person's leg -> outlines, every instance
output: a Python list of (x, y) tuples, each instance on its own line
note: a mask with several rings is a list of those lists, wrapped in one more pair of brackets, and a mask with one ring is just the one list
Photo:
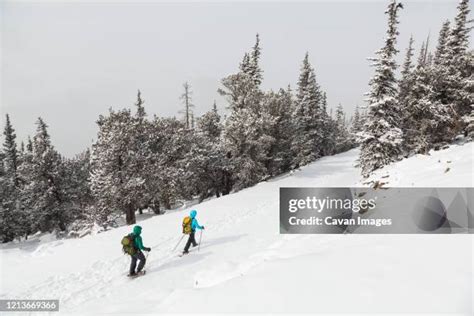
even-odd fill
[(130, 272), (129, 270), (130, 275), (131, 275), (135, 274), (135, 270), (137, 261), (137, 257), (134, 255), (131, 256)]
[(195, 239), (195, 233), (191, 234), (194, 235), (192, 237), (192, 241), (193, 247), (196, 247), (198, 245)]
[(139, 273), (143, 268), (146, 262), (146, 259), (143, 253), (144, 252), (139, 251), (136, 255), (139, 261), (138, 267), (137, 269), (137, 273)]
[(184, 249), (184, 252), (188, 252), (190, 246), (194, 239), (194, 232), (191, 232), (188, 239)]

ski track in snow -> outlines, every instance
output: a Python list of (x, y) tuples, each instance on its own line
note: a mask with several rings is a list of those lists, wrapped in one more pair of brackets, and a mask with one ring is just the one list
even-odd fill
[[(298, 302), (303, 298), (285, 293), (286, 288), (299, 288), (303, 291), (316, 291), (313, 284), (303, 285), (299, 282), (284, 279), (290, 266), (298, 274), (308, 273), (308, 265), (316, 265), (339, 271), (351, 265), (360, 266), (353, 252), (358, 250), (369, 270), (358, 279), (361, 284), (346, 284), (342, 292), (358, 293), (352, 311), (381, 311), (381, 306), (374, 303), (386, 290), (376, 281), (397, 270), (390, 253), (403, 253), (402, 247), (408, 247), (414, 267), (423, 266), (423, 260), (438, 259), (428, 239), (382, 236), (375, 241), (373, 236), (322, 235), (279, 235), (279, 187), (344, 186), (364, 186), (367, 181), (380, 179), (396, 186), (472, 186), (472, 163), (473, 143), (462, 146), (454, 146), (444, 151), (432, 152), (430, 156), (419, 156), (401, 161), (378, 171), (369, 180), (362, 180), (356, 167), (358, 149), (330, 157), (325, 157), (291, 174), (286, 174), (233, 194), (192, 206), (197, 209), (199, 222), (206, 227), (199, 252), (194, 247), (188, 256), (178, 257), (186, 241), (185, 237), (175, 252), (171, 251), (181, 237), (181, 220), (189, 210), (153, 217), (140, 223), (143, 228), (143, 238), (145, 246), (154, 246), (148, 257), (145, 276), (134, 279), (126, 278), (130, 258), (122, 254), (119, 243), (122, 236), (128, 233), (131, 227), (122, 227), (101, 234), (80, 239), (55, 241), (43, 243), (32, 249), (2, 248), (0, 298), (43, 299), (60, 299), (62, 312), (77, 312), (90, 311), (112, 313), (136, 313), (136, 301), (140, 304), (139, 312), (150, 313), (175, 311), (182, 312), (193, 312), (192, 306), (202, 299), (201, 312), (250, 311), (273, 311), (252, 304), (250, 297), (248, 305), (231, 302), (237, 295), (249, 292), (262, 297), (262, 301), (254, 304), (266, 306), (264, 293), (254, 292), (263, 284), (274, 290), (268, 304), (273, 304), (275, 311), (314, 311), (314, 305), (306, 309), (282, 305), (285, 300)], [(440, 285), (458, 289), (444, 301), (445, 311), (466, 311), (466, 297), (454, 298), (469, 293), (466, 285), (472, 277), (472, 264), (458, 264), (457, 260), (465, 258), (453, 248), (451, 257), (457, 257), (454, 277)], [(420, 306), (412, 299), (412, 309), (420, 309), (421, 304), (441, 298), (439, 293), (433, 296), (422, 295), (418, 297)], [(331, 289), (327, 276), (313, 272), (310, 277), (318, 275), (318, 287)], [(454, 258), (447, 258), (448, 262), (429, 262), (434, 267), (425, 267), (429, 272), (454, 263)], [(465, 237), (457, 244), (463, 252), (462, 246), (469, 245), (472, 254), (472, 237)], [(427, 257), (416, 257), (416, 247), (427, 247)], [(410, 283), (414, 272), (402, 272), (404, 281)], [(407, 291), (415, 293), (424, 287), (411, 284)], [(384, 304), (399, 304), (395, 299), (382, 298)], [(332, 302), (330, 297), (319, 306), (322, 311)], [(371, 270), (371, 259), (364, 258), (364, 250), (367, 256), (377, 256)], [(444, 240), (439, 245), (452, 248), (448, 241)], [(213, 297), (219, 302), (215, 304), (205, 300)], [(180, 306), (183, 300), (189, 300), (188, 306)], [(333, 303), (340, 299), (339, 295), (334, 295)], [(372, 309), (367, 307), (369, 302), (375, 304)], [(441, 303), (433, 303), (433, 308), (438, 308)], [(458, 302), (463, 306), (454, 308)], [(275, 279), (285, 283), (280, 285)], [(467, 277), (467, 283), (461, 283)]]

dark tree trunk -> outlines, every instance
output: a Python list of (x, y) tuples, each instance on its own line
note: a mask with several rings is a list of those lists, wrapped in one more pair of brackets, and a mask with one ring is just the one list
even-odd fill
[(129, 225), (135, 224), (136, 222), (135, 212), (133, 206), (131, 205), (127, 205), (126, 208), (126, 224)]
[(167, 195), (165, 195), (163, 199), (163, 202), (165, 209), (171, 209), (171, 204), (170, 197)]
[(159, 201), (157, 201), (153, 200), (150, 204), (149, 206), (152, 210), (154, 214), (159, 215), (160, 215), (160, 205)]

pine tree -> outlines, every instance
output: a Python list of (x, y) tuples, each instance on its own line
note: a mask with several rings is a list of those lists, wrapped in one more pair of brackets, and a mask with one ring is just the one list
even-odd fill
[(327, 97), (325, 92), (323, 92), (322, 97), (321, 108), (321, 112), (323, 120), (322, 125), (322, 133), (321, 154), (322, 156), (333, 155), (335, 152), (336, 146), (336, 142), (335, 138), (336, 138), (337, 127), (331, 115), (327, 111), (328, 104), (327, 103)]
[(72, 222), (80, 221), (88, 225), (92, 224), (90, 217), (91, 209), (93, 205), (94, 201), (90, 186), (90, 151), (88, 149), (72, 158), (63, 159), (59, 173), (61, 178), (62, 188), (65, 198), (69, 215), (69, 221)]
[(262, 119), (264, 129), (263, 134), (267, 135), (266, 141), (267, 148), (265, 165), (268, 176), (274, 176), (287, 171), (291, 169), (293, 154), (291, 150), (291, 138), (287, 136), (293, 134), (293, 123), (291, 114), (293, 111), (293, 98), (291, 90), (289, 86), (287, 89), (281, 89), (276, 93), (272, 91), (266, 93), (263, 102), (263, 113), (265, 113)]
[(193, 140), (186, 164), (191, 172), (192, 181), (196, 184), (195, 190), (199, 196), (201, 201), (206, 198), (214, 195), (218, 198), (225, 190), (225, 183), (226, 163), (225, 152), (221, 142), (221, 135), (223, 128), (220, 116), (217, 111), (216, 103), (214, 102), (213, 108), (202, 116), (197, 121), (197, 133), (193, 135)]
[(147, 194), (146, 185), (147, 179), (152, 176), (147, 169), (147, 139), (140, 130), (141, 122), (139, 116), (133, 116), (130, 110), (125, 109), (117, 112), (110, 110), (108, 116), (100, 116), (98, 122), (99, 129), (97, 141), (93, 144), (91, 158), (91, 189), (97, 201), (96, 212), (95, 216), (97, 221), (105, 226), (112, 223), (110, 215), (114, 213), (125, 214), (127, 224), (134, 224), (136, 220), (135, 211), (143, 206), (144, 200)]
[(3, 152), (0, 152), (0, 182), (1, 186), (0, 193), (0, 222), (1, 226), (0, 237), (3, 242), (8, 242), (21, 235), (21, 229), (22, 221), (19, 203), (20, 194), (19, 190), (18, 171), (18, 156), (15, 132), (12, 125), (8, 114), (7, 113), (3, 135), (4, 134)]
[(399, 82), (399, 88), (398, 99), (399, 105), (402, 109), (406, 107), (406, 99), (408, 95), (413, 84), (413, 78), (412, 74), (413, 68), (412, 60), (413, 54), (413, 45), (414, 41), (411, 35), (408, 47), (406, 51), (406, 56), (402, 67), (401, 74), (401, 79)]
[(395, 74), (397, 65), (394, 57), (398, 52), (395, 46), (398, 33), (397, 26), (398, 22), (397, 17), (399, 9), (403, 8), (402, 4), (395, 0), (389, 4), (386, 14), (388, 14), (388, 29), (384, 47), (377, 52), (378, 58), (372, 59), (375, 70), (375, 75), (369, 82), (371, 89), (368, 100), (369, 105), (368, 107), (367, 122), (365, 126), (360, 159), (363, 175), (368, 176), (372, 171), (382, 167), (398, 159), (401, 153), (402, 131), (400, 128), (400, 118), (398, 112), (396, 98), (397, 92)]
[(220, 136), (222, 131), (221, 118), (217, 110), (217, 106), (214, 100), (213, 108), (209, 111), (199, 118), (197, 123), (199, 131), (203, 133), (209, 140), (217, 141)]
[(135, 104), (135, 105), (137, 108), (136, 116), (141, 119), (143, 120), (146, 116), (146, 112), (144, 106), (142, 105), (146, 102), (141, 98), (141, 92), (142, 91), (138, 90), (137, 95), (137, 100)]
[(262, 79), (262, 72), (258, 63), (260, 56), (259, 36), (251, 54), (246, 54), (240, 66), (240, 71), (223, 79), (222, 83), (223, 87), (217, 91), (228, 100), (228, 106), (231, 112), (225, 123), (223, 138), (231, 179), (226, 180), (226, 187), (234, 186), (239, 189), (255, 184), (267, 176), (266, 164), (268, 160), (267, 155), (271, 136), (267, 134), (268, 126), (273, 119), (264, 110), (262, 106), (264, 95), (259, 86)]
[(298, 89), (295, 109), (293, 115), (293, 124), (295, 128), (296, 136), (292, 145), (292, 150), (295, 154), (293, 164), (296, 167), (302, 166), (319, 158), (322, 154), (322, 143), (323, 137), (322, 133), (323, 119), (323, 113), (321, 109), (322, 100), (323, 100), (321, 89), (317, 83), (314, 71), (309, 61), (309, 56), (307, 52), (302, 64), (298, 84)]
[(404, 130), (405, 134), (404, 141), (404, 149), (408, 154), (421, 153), (427, 153), (431, 147), (433, 142), (431, 135), (435, 117), (431, 115), (438, 111), (436, 110), (431, 91), (431, 84), (432, 72), (430, 66), (427, 61), (426, 53), (427, 49), (426, 43), (423, 43), (421, 48), (417, 66), (413, 73), (413, 83), (406, 101), (406, 105), (403, 114)]
[[(474, 51), (471, 50), (467, 55), (466, 60), (466, 73), (471, 73), (471, 75), (464, 80), (463, 81), (463, 90), (472, 97), (474, 94)], [(474, 140), (474, 99), (470, 106), (470, 112), (466, 111), (468, 112), (463, 116), (463, 122), (465, 125), (465, 134), (469, 140)]]
[(363, 129), (363, 119), (359, 110), (359, 106), (357, 104), (354, 111), (354, 113), (350, 130), (351, 136), (354, 143), (354, 144), (358, 144), (360, 140), (360, 136), (359, 135)]
[(341, 104), (340, 103), (336, 109), (336, 135), (335, 140), (336, 144), (335, 148), (335, 152), (338, 153), (346, 151), (352, 148), (354, 144), (352, 140), (348, 131), (344, 112)]
[(251, 70), (252, 66), (251, 61), (249, 53), (245, 53), (243, 58), (242, 61), (239, 66), (240, 72), (248, 75), (251, 76), (252, 68)]
[(448, 70), (443, 73), (446, 87), (445, 91), (446, 99), (443, 104), (451, 104), (459, 117), (459, 123), (464, 125), (460, 127), (466, 132), (466, 122), (469, 121), (469, 117), (473, 115), (471, 106), (474, 102), (474, 76), (472, 70), (473, 66), (472, 64), (471, 53), (468, 52), (469, 46), (469, 34), (472, 29), (471, 22), (468, 18), (470, 11), (469, 4), (469, 0), (460, 0), (458, 7), (458, 13), (455, 18), (447, 43), (447, 50)]
[(37, 229), (37, 220), (33, 211), (30, 207), (34, 202), (30, 196), (30, 184), (34, 181), (33, 174), (34, 167), (33, 162), (33, 142), (30, 136), (28, 136), (25, 149), (21, 151), (19, 158), (21, 162), (18, 167), (18, 176), (20, 184), (20, 195), (19, 200), (20, 210), (22, 221), (21, 219), (22, 224), (21, 235), (27, 238), (30, 234), (34, 232), (35, 226)]
[(448, 46), (450, 57), (458, 58), (462, 56), (467, 52), (469, 45), (469, 34), (472, 28), (469, 24), (472, 23), (472, 20), (468, 20), (468, 16), (470, 11), (469, 4), (469, 0), (461, 0), (458, 5), (458, 13), (455, 18), (454, 24), (451, 30), (449, 37), (447, 46)]
[(252, 78), (254, 82), (257, 87), (261, 84), (263, 77), (263, 72), (260, 67), (259, 65), (259, 61), (261, 53), (260, 42), (259, 34), (257, 34), (256, 37), (256, 42), (251, 53), (250, 60), (250, 69), (249, 74)]
[(448, 20), (443, 23), (443, 24), (438, 37), (438, 45), (437, 45), (434, 57), (434, 65), (437, 66), (442, 65), (446, 65), (447, 61), (447, 44), (450, 32), (450, 21)]
[(27, 198), (25, 201), (25, 208), (33, 213), (31, 216), (33, 220), (32, 232), (39, 230), (43, 232), (50, 232), (54, 230), (65, 231), (71, 219), (66, 198), (63, 191), (63, 181), (60, 170), (61, 170), (62, 158), (58, 152), (52, 146), (46, 123), (40, 118), (37, 119), (37, 129), (32, 142), (31, 165), (24, 167), (29, 173), (23, 192)]
[(4, 165), (5, 171), (7, 175), (13, 183), (14, 187), (18, 185), (17, 173), (18, 161), (18, 156), (16, 140), (16, 135), (10, 121), (9, 115), (6, 113), (6, 123), (4, 131), (4, 135), (5, 139), (3, 146), (5, 158), (4, 156)]

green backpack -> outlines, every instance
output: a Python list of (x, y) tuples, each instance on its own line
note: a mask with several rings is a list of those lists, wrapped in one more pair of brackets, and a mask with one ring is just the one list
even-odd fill
[(190, 234), (192, 231), (192, 218), (189, 216), (188, 216), (183, 219), (182, 228), (183, 226), (183, 234)]
[(135, 235), (132, 233), (123, 237), (121, 242), (122, 246), (123, 252), (130, 255), (134, 255), (137, 251), (134, 241), (135, 239)]

